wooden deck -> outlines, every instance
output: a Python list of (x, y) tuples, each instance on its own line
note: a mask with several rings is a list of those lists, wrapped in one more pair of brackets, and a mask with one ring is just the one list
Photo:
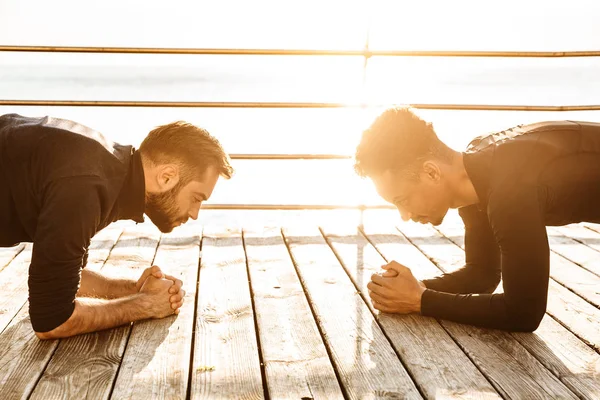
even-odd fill
[(155, 263), (183, 280), (187, 299), (179, 316), (133, 323), (129, 326), (63, 340), (39, 341), (32, 332), (27, 310), (27, 272), (31, 254), (30, 245), (0, 251), (0, 399), (72, 399), (239, 398), (251, 399), (494, 398), (536, 399), (549, 398), (600, 398), (600, 226), (587, 224), (548, 229), (552, 247), (550, 287), (547, 314), (534, 334), (512, 333), (481, 329), (415, 315), (403, 316), (379, 314), (366, 299), (369, 276), (388, 260), (394, 259), (411, 267), (419, 279), (460, 267), (464, 261), (462, 227), (453, 213), (441, 227), (404, 224), (395, 227), (390, 220), (366, 221), (364, 226), (295, 224), (281, 228), (196, 226), (161, 236), (154, 228), (144, 225), (111, 226), (94, 238), (88, 267), (115, 275), (138, 276), (143, 268)]

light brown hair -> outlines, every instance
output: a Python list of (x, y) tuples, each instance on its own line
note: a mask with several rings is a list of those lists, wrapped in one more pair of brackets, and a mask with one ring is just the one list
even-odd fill
[(141, 154), (155, 164), (177, 163), (181, 167), (181, 181), (186, 182), (203, 176), (209, 166), (215, 166), (220, 175), (228, 179), (233, 175), (234, 170), (230, 163), (230, 159), (217, 139), (204, 129), (183, 121), (179, 121), (157, 127), (148, 134), (139, 147)]

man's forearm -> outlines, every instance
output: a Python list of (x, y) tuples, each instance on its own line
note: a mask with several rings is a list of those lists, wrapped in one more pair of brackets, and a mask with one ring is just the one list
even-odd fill
[(152, 317), (149, 304), (145, 295), (141, 293), (111, 300), (84, 298), (79, 298), (75, 300), (75, 307), (73, 313), (69, 319), (58, 327), (51, 331), (43, 333), (35, 332), (40, 339), (54, 339), (68, 337), (79, 334), (97, 331), (111, 328), (119, 326), (135, 321)]
[(127, 296), (137, 293), (136, 281), (128, 279), (111, 278), (93, 270), (83, 269), (81, 275), (80, 287), (77, 293), (77, 297), (89, 297), (111, 299)]
[(522, 293), (517, 300), (507, 300), (505, 293), (493, 294), (457, 294), (440, 292), (430, 289), (424, 291), (421, 300), (421, 315), (477, 326), (510, 331), (523, 331), (530, 332), (536, 329), (544, 315), (546, 303), (544, 297), (529, 293)]
[(451, 293), (460, 293), (464, 294), (473, 293), (492, 293), (497, 287), (500, 280), (500, 274), (499, 270), (486, 269), (481, 266), (471, 264), (467, 264), (460, 269), (429, 279), (424, 279), (422, 282), (427, 288), (442, 292)]

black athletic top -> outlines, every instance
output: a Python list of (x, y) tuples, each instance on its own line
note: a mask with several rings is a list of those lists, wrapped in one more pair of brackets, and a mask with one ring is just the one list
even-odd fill
[(131, 219), (142, 223), (145, 200), (144, 174), (139, 154), (130, 146), (123, 146), (109, 141), (99, 133), (74, 122), (50, 117), (28, 118), (14, 114), (0, 115), (0, 246), (10, 246), (19, 242), (33, 242), (32, 260), (29, 270), (29, 302), (31, 322), (35, 331), (46, 332), (58, 327), (70, 317), (74, 309), (74, 299), (79, 286), (81, 269), (86, 264), (88, 247), (94, 234), (112, 222), (121, 219)]
[[(465, 225), (466, 265), (461, 269), (424, 282), (428, 289), (423, 294), (421, 308), (424, 315), (485, 327), (516, 331), (531, 331), (536, 329), (545, 313), (548, 289), (550, 251), (545, 227), (581, 222), (600, 222), (600, 123), (561, 121), (520, 126), (473, 140), (464, 154), (464, 165), (479, 198), (479, 204), (458, 209)], [(491, 295), (502, 278), (504, 293)]]

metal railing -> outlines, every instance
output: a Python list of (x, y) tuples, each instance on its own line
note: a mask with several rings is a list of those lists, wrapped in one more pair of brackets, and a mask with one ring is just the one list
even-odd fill
[(71, 46), (0, 46), (0, 52), (46, 52), (69, 53), (104, 53), (127, 54), (184, 54), (207, 55), (243, 55), (298, 56), (360, 56), (368, 58), (376, 56), (430, 57), (503, 57), (546, 58), (569, 57), (600, 57), (600, 51), (446, 51), (374, 50), (365, 49), (361, 50), (295, 49), (241, 49), (219, 48), (164, 48), (134, 47), (93, 47)]
[[(332, 103), (288, 102), (198, 102), (188, 101), (184, 102), (172, 101), (108, 101), (64, 100), (0, 100), (0, 106), (57, 106), (80, 107), (136, 107), (149, 108), (153, 107), (174, 108), (299, 108), (319, 108), (380, 107), (389, 106), (392, 104), (370, 104)], [(600, 105), (578, 105), (558, 106), (536, 105), (494, 105), (472, 104), (433, 104), (424, 103), (420, 104), (409, 104), (408, 106), (418, 109), (451, 110), (461, 110), (510, 111), (588, 111), (600, 110)]]
[(230, 154), (230, 159), (243, 160), (320, 160), (343, 159), (350, 159), (353, 157), (349, 155), (337, 154), (237, 154)]
[[(0, 46), (0, 52), (41, 52), (66, 53), (157, 54), (236, 55), (277, 56), (359, 56), (364, 58), (363, 79), (366, 75), (367, 62), (372, 57), (505, 57), (543, 58), (586, 57), (600, 57), (600, 51), (434, 51), (369, 50), (368, 38), (364, 50), (272, 49), (181, 48), (96, 47), (68, 46)], [(58, 106), (81, 107), (155, 107), (178, 108), (322, 108), (367, 107), (366, 104), (324, 103), (310, 102), (208, 102), (178, 101), (98, 101), (76, 100), (12, 100), (0, 99), (0, 106)], [(521, 111), (569, 111), (600, 110), (600, 104), (590, 105), (551, 106), (543, 105), (493, 105), (471, 104), (411, 104), (407, 106), (419, 109), (452, 110)], [(369, 209), (394, 209), (391, 205), (361, 205), (293, 204), (205, 204), (202, 209), (223, 210), (317, 210), (350, 209), (362, 210)], [(309, 159), (316, 160), (351, 159), (350, 155), (320, 154), (231, 154), (230, 158), (238, 160), (296, 160)], [(377, 105), (369, 104), (370, 107), (381, 107), (390, 105)]]
[(242, 204), (203, 204), (201, 209), (208, 210), (237, 210), (241, 209), (248, 210), (323, 210), (335, 210), (339, 209), (348, 210), (358, 210), (363, 211), (369, 209), (395, 209), (395, 207), (390, 205), (347, 205), (341, 204), (337, 205), (333, 204)]

